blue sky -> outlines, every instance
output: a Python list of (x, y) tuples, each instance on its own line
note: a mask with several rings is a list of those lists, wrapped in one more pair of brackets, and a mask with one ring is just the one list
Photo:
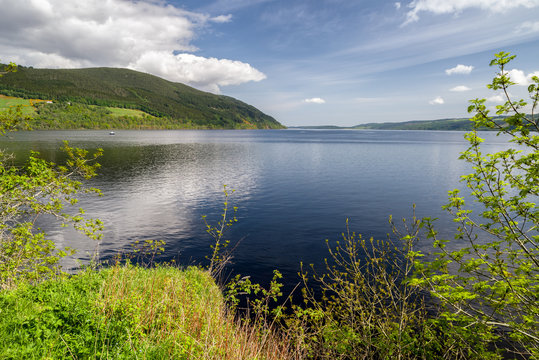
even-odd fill
[[(0, 0), (0, 30), (4, 36), (0, 39), (0, 59), (38, 67), (73, 67), (106, 66), (128, 67), (191, 85), (200, 89), (235, 97), (257, 107), (288, 126), (325, 124), (347, 126), (370, 122), (421, 120), (467, 116), (467, 100), (478, 97), (489, 98), (488, 105), (493, 106), (501, 99), (485, 87), (496, 71), (487, 65), (497, 51), (505, 50), (518, 55), (508, 70), (521, 85), (526, 85), (534, 73), (539, 74), (539, 0), (418, 0), (406, 1), (340, 0), (149, 0), (145, 1), (103, 0)], [(525, 96), (525, 86), (514, 86), (512, 96)]]

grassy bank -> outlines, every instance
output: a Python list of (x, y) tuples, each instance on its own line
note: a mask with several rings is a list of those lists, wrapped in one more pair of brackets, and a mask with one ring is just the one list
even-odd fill
[(88, 271), (66, 279), (51, 280), (32, 286), (21, 286), (15, 289), (0, 291), (0, 359), (80, 359), (85, 358), (130, 359), (258, 359), (287, 358), (283, 355), (284, 346), (277, 346), (278, 342), (262, 338), (246, 327), (239, 324), (226, 312), (221, 292), (207, 271), (192, 267), (182, 270), (172, 267), (161, 266), (150, 269), (121, 265), (97, 271)]

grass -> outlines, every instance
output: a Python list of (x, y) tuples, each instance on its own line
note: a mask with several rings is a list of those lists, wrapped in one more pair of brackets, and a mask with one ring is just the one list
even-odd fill
[(113, 116), (132, 116), (139, 117), (148, 116), (150, 115), (140, 110), (110, 107), (105, 107), (110, 111), (111, 111)]
[(34, 103), (39, 102), (43, 102), (44, 100), (31, 99), (27, 99), (5, 96), (0, 94), (0, 111), (6, 111), (10, 109), (13, 109), (18, 106), (22, 106), (22, 111), (24, 115), (35, 115), (35, 109), (33, 106)]
[(79, 359), (83, 358), (132, 359), (278, 359), (288, 358), (286, 345), (269, 332), (262, 336), (260, 332), (241, 324), (227, 313), (221, 292), (207, 271), (192, 267), (182, 270), (164, 265), (149, 269), (128, 265), (117, 265), (98, 271), (89, 270), (68, 279), (51, 280), (35, 285), (21, 286), (15, 289), (0, 292), (0, 359), (57, 359), (64, 358)]
[[(48, 100), (32, 99), (27, 99), (7, 96), (0, 94), (0, 111), (5, 111), (14, 108), (18, 106), (22, 106), (22, 110), (24, 115), (35, 115), (35, 111), (34, 104), (41, 102), (45, 102)], [(110, 107), (104, 107), (112, 113), (111, 115), (117, 117), (126, 116), (141, 117), (148, 116), (148, 114), (140, 110), (133, 109), (129, 109)]]

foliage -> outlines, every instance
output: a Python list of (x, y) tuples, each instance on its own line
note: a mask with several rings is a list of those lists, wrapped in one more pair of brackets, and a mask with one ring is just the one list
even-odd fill
[(12, 62), (8, 63), (10, 64), (4, 65), (3, 69), (4, 70), (0, 72), (0, 77), (5, 74), (17, 72), (18, 68), (16, 64)]
[[(179, 121), (170, 117), (158, 117), (150, 115), (139, 110), (82, 104), (74, 102), (59, 102), (55, 103), (39, 103), (35, 105), (34, 115), (28, 120), (28, 124), (35, 130), (68, 129), (134, 129), (138, 130), (157, 129), (209, 129), (214, 128), (214, 124), (209, 123), (197, 124), (190, 121)], [(236, 128), (244, 128), (248, 127), (247, 125), (235, 124)], [(28, 111), (28, 106), (22, 109)]]
[[(23, 117), (22, 110), (20, 104), (14, 108), (8, 108), (6, 112), (5, 110), (0, 112), (0, 135), (3, 135), (7, 132), (15, 130), (20, 127), (25, 125), (25, 121), (28, 118)], [(0, 77), (6, 74), (11, 73), (17, 72), (17, 64), (11, 63), (4, 67), (4, 71), (0, 73)], [(3, 154), (0, 150), (0, 156), (3, 156)]]
[[(27, 123), (33, 130), (72, 129), (135, 129), (139, 130), (148, 129), (183, 129), (208, 128), (208, 126), (202, 125), (195, 125), (189, 122), (184, 123), (176, 121), (169, 117), (154, 117), (139, 110), (90, 105), (71, 102), (55, 103), (49, 103), (33, 100), (34, 106), (27, 105), (22, 108), (27, 114), (33, 116), (27, 118)], [(22, 100), (28, 104), (31, 100)], [(19, 97), (15, 99), (19, 102), (21, 102)]]
[[(103, 129), (120, 128), (129, 129), (133, 128), (138, 129), (152, 126), (155, 122), (155, 118), (143, 113), (134, 116), (135, 111), (127, 109), (124, 115), (115, 115), (111, 109), (106, 107), (73, 103), (42, 103), (36, 105), (36, 115), (29, 122), (33, 129)], [(127, 115), (128, 111), (132, 111), (131, 115)]]
[(39, 158), (39, 153), (32, 152), (25, 165), (21, 167), (10, 166), (8, 157), (4, 154), (0, 162), (0, 281), (1, 287), (10, 287), (22, 280), (35, 280), (55, 274), (59, 269), (59, 260), (68, 253), (63, 250), (58, 250), (52, 240), (48, 239), (43, 231), (34, 226), (39, 217), (47, 215), (60, 221), (64, 224), (71, 223), (80, 231), (92, 238), (99, 240), (102, 223), (98, 220), (86, 220), (83, 216), (84, 212), (81, 208), (75, 215), (63, 210), (66, 205), (74, 205), (78, 202), (74, 196), (79, 190), (99, 192), (95, 189), (83, 189), (81, 180), (93, 177), (98, 166), (94, 160), (101, 155), (100, 150), (89, 157), (87, 151), (69, 147), (66, 141), (63, 148), (67, 157), (66, 166), (59, 166)]
[(68, 102), (81, 104), (136, 109), (143, 111), (157, 118), (166, 118), (176, 126), (171, 128), (191, 127), (200, 128), (283, 128), (276, 120), (249, 105), (230, 97), (203, 92), (179, 83), (175, 83), (147, 74), (125, 69), (102, 68), (80, 69), (36, 69), (19, 67), (19, 71), (5, 77), (0, 86), (0, 91), (6, 95), (21, 97), (49, 99), (62, 103)]
[[(36, 227), (36, 223), (43, 215), (58, 220), (64, 224), (72, 223), (75, 228), (92, 238), (98, 239), (102, 223), (98, 220), (86, 220), (83, 216), (84, 212), (81, 208), (76, 214), (63, 210), (66, 205), (73, 206), (77, 203), (76, 194), (80, 190), (99, 192), (95, 189), (85, 189), (82, 184), (82, 180), (87, 180), (94, 176), (99, 165), (94, 160), (101, 155), (101, 149), (91, 155), (85, 150), (70, 147), (66, 142), (63, 149), (66, 154), (66, 165), (57, 165), (39, 158), (39, 153), (33, 152), (22, 167), (12, 165), (11, 155), (0, 152), (0, 288), (11, 288), (24, 281), (35, 281), (50, 277), (60, 272), (60, 259), (70, 253), (72, 249), (58, 249), (52, 240), (48, 239), (45, 233)], [(15, 111), (0, 113), (0, 135), (17, 128), (26, 120), (19, 108)]]
[(245, 302), (244, 315), (243, 317), (246, 322), (250, 322), (249, 318), (252, 312), (257, 321), (269, 318), (271, 314), (276, 314), (280, 311), (280, 307), (272, 310), (270, 304), (271, 301), (276, 302), (278, 298), (282, 296), (281, 289), (283, 285), (279, 281), (283, 276), (278, 270), (274, 270), (273, 278), (270, 283), (270, 287), (266, 289), (259, 284), (252, 282), (249, 276), (244, 276), (237, 274), (231, 279), (224, 284), (223, 283), (225, 279), (224, 272), (226, 266), (230, 264), (233, 256), (233, 249), (228, 249), (230, 242), (225, 235), (228, 230), (237, 222), (236, 213), (238, 208), (234, 206), (230, 210), (230, 197), (236, 190), (227, 190), (227, 185), (223, 185), (223, 189), (224, 199), (222, 212), (219, 219), (215, 225), (209, 223), (206, 215), (202, 216), (206, 229), (212, 240), (210, 247), (212, 251), (211, 255), (206, 257), (210, 262), (207, 268), (217, 282), (222, 285), (225, 295), (225, 299), (229, 310), (235, 314), (243, 298)]
[[(492, 339), (475, 332), (476, 328), (463, 327), (437, 315), (434, 308), (427, 308), (425, 301), (426, 294), (418, 287), (408, 282), (414, 270), (415, 260), (423, 255), (414, 249), (423, 223), (414, 216), (411, 226), (404, 222), (405, 233), (401, 234), (395, 225), (391, 222), (394, 234), (399, 238), (399, 247), (392, 241), (365, 241), (362, 237), (348, 231), (343, 236), (343, 241), (332, 245), (327, 242), (330, 258), (326, 259), (324, 272), (320, 273), (311, 265), (312, 275), (302, 267), (303, 291), (303, 305), (293, 304), (288, 310), (285, 306), (292, 295), (283, 301), (281, 273), (275, 269), (273, 278), (267, 288), (252, 281), (249, 276), (236, 275), (225, 284), (223, 289), (228, 310), (261, 339), (278, 337), (289, 344), (287, 358), (338, 359), (472, 359), (497, 358), (497, 354), (488, 349)], [(230, 255), (222, 256), (221, 252), (228, 243), (222, 234), (235, 222), (227, 219), (228, 195), (225, 187), (225, 208), (218, 227), (206, 224), (215, 242), (210, 268), (214, 277), (220, 281), (224, 266), (230, 259)]]
[[(226, 252), (222, 251), (230, 245), (230, 240), (225, 238), (225, 233), (237, 220), (236, 215), (237, 207), (232, 207), (233, 214), (231, 219), (229, 212), (229, 201), (230, 194), (225, 184), (223, 187), (224, 200), (223, 207), (223, 211), (216, 225), (213, 225), (208, 222), (205, 214), (202, 218), (206, 227), (206, 231), (211, 237), (213, 242), (210, 246), (212, 250), (212, 255), (207, 257), (210, 262), (208, 269), (211, 274), (217, 279), (221, 276), (225, 266), (228, 264), (231, 258), (231, 252)], [(235, 192), (235, 190), (231, 190), (231, 194)]]
[[(156, 256), (160, 255), (164, 252), (165, 248), (164, 247), (166, 243), (164, 240), (157, 240), (147, 239), (149, 240), (142, 241), (138, 240), (131, 244), (131, 251), (125, 255), (125, 259), (129, 262), (133, 262), (141, 266), (150, 267), (154, 265), (155, 263)], [(121, 257), (117, 256), (116, 261), (117, 263), (121, 261)]]
[(174, 267), (158, 266), (150, 269), (126, 265), (118, 265), (98, 271), (89, 270), (65, 280), (52, 280), (32, 286), (22, 286), (14, 290), (0, 292), (0, 359), (36, 358), (61, 359), (65, 358), (154, 359), (286, 359), (287, 345), (272, 339), (261, 340), (247, 328), (237, 323), (226, 313), (221, 293), (208, 272), (193, 267), (182, 270)]
[(473, 166), (473, 173), (463, 176), (462, 180), (471, 192), (472, 198), (481, 205), (482, 211), (478, 216), (465, 206), (465, 200), (456, 189), (449, 193), (449, 202), (444, 208), (453, 215), (459, 229), (454, 238), (462, 245), (458, 250), (448, 250), (448, 240), (440, 239), (430, 219), (425, 219), (425, 225), (437, 251), (433, 260), (417, 262), (417, 273), (413, 283), (426, 287), (439, 300), (445, 309), (443, 316), (448, 320), (465, 326), (486, 337), (499, 336), (501, 342), (512, 344), (515, 352), (539, 359), (539, 213), (537, 206), (539, 191), (539, 129), (537, 117), (534, 113), (539, 99), (539, 78), (533, 76), (533, 83), (528, 88), (531, 104), (523, 100), (514, 101), (509, 97), (509, 89), (513, 84), (506, 69), (507, 64), (516, 57), (504, 52), (495, 55), (490, 65), (497, 66), (499, 71), (488, 88), (505, 93), (507, 101), (497, 107), (496, 115), (507, 115), (502, 125), (492, 120), (483, 98), (473, 100), (468, 110), (476, 113), (472, 120), (476, 127), (487, 126), (509, 136), (514, 147), (491, 154), (482, 154), (481, 149), (482, 140), (476, 131), (466, 134), (470, 146), (460, 157)]
[(280, 281), (282, 275), (278, 270), (274, 270), (272, 279), (267, 289), (258, 283), (251, 281), (250, 276), (244, 276), (237, 274), (230, 280), (225, 272), (226, 266), (230, 264), (233, 251), (240, 241), (231, 249), (227, 248), (231, 243), (224, 234), (237, 222), (236, 213), (238, 208), (230, 205), (230, 197), (235, 190), (228, 191), (225, 184), (223, 190), (224, 197), (223, 210), (216, 225), (209, 223), (206, 216), (202, 216), (206, 226), (206, 230), (212, 239), (212, 254), (206, 258), (211, 261), (206, 269), (220, 286), (228, 312), (232, 317), (236, 318), (241, 327), (248, 330), (259, 343), (273, 348), (276, 340), (286, 345), (283, 349), (282, 358), (300, 358), (301, 349), (292, 350), (288, 348), (291, 339), (284, 328), (280, 327), (284, 315), (285, 305), (277, 305), (282, 295), (282, 289), (283, 285)]
[(343, 240), (332, 244), (327, 241), (330, 257), (325, 260), (325, 270), (320, 273), (313, 264), (308, 271), (302, 265), (303, 293), (304, 305), (294, 306), (292, 315), (285, 320), (294, 342), (304, 349), (306, 358), (322, 359), (483, 359), (489, 352), (482, 343), (483, 339), (478, 338), (471, 332), (463, 329), (459, 332), (449, 330), (450, 324), (437, 318), (432, 308), (430, 314), (425, 302), (425, 293), (415, 286), (411, 286), (407, 281), (414, 271), (414, 261), (422, 255), (414, 249), (421, 227), (421, 221), (414, 217), (411, 224), (403, 223), (405, 233), (401, 234), (391, 219), (393, 232), (400, 239), (397, 243), (390, 239), (383, 241), (367, 240), (347, 230), (343, 235)]
[[(282, 275), (278, 270), (274, 270), (272, 279), (267, 289), (257, 283), (252, 282), (249, 276), (243, 276), (238, 274), (225, 284), (225, 299), (228, 306), (229, 310), (235, 313), (239, 310), (243, 310), (242, 321), (248, 324), (253, 323), (255, 327), (271, 327), (272, 324), (280, 320), (284, 316), (283, 312), (285, 309), (283, 305), (277, 305), (280, 298), (283, 294), (281, 290), (283, 285), (280, 281)], [(245, 308), (239, 308), (242, 298), (245, 303)]]

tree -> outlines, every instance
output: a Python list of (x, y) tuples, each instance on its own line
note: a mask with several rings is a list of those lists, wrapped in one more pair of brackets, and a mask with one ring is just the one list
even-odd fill
[(453, 217), (458, 226), (454, 241), (464, 244), (459, 250), (451, 251), (447, 248), (448, 240), (440, 238), (431, 219), (425, 219), (423, 224), (428, 230), (428, 238), (433, 240), (436, 251), (433, 260), (416, 261), (416, 274), (411, 284), (425, 286), (433, 296), (440, 300), (444, 310), (442, 316), (447, 320), (466, 328), (474, 329), (488, 341), (495, 340), (494, 346), (502, 341), (512, 345), (512, 351), (537, 359), (539, 355), (539, 214), (537, 206), (539, 191), (539, 134), (538, 118), (535, 112), (539, 99), (539, 79), (536, 75), (527, 89), (531, 102), (510, 99), (509, 89), (514, 84), (506, 70), (507, 64), (516, 57), (505, 52), (497, 53), (489, 65), (498, 67), (498, 71), (488, 88), (494, 91), (502, 91), (506, 98), (506, 103), (496, 106), (496, 114), (506, 116), (502, 122), (493, 121), (484, 99), (472, 100), (468, 110), (476, 115), (471, 119), (476, 128), (489, 127), (510, 137), (511, 146), (506, 150), (494, 153), (482, 154), (481, 147), (482, 140), (476, 130), (465, 135), (470, 145), (460, 158), (473, 165), (473, 172), (462, 177), (473, 199), (481, 205), (482, 211), (478, 215), (466, 207), (464, 198), (457, 189), (449, 192), (449, 203), (444, 207)]
[(4, 70), (0, 72), (0, 77), (4, 74), (11, 72), (16, 72), (17, 70), (17, 65), (15, 63), (11, 62), (8, 65), (4, 66)]
[[(94, 160), (103, 153), (100, 149), (90, 155), (86, 150), (70, 147), (66, 141), (63, 148), (67, 159), (65, 165), (58, 165), (40, 158), (39, 153), (33, 152), (23, 166), (14, 165), (12, 155), (0, 151), (0, 289), (13, 287), (22, 281), (37, 281), (60, 273), (59, 259), (71, 253), (71, 249), (58, 249), (52, 240), (48, 239), (45, 233), (34, 226), (39, 216), (48, 215), (61, 220), (64, 224), (71, 223), (79, 230), (94, 239), (101, 238), (98, 232), (103, 226), (99, 220), (88, 220), (83, 217), (84, 211), (81, 209), (75, 214), (63, 210), (66, 205), (74, 205), (78, 202), (75, 196), (79, 191), (89, 191), (98, 192), (98, 189), (84, 188), (82, 181), (94, 176), (99, 165)], [(0, 113), (0, 135), (16, 130), (21, 122), (26, 121), (19, 108), (18, 110)], [(16, 66), (12, 63), (6, 68), (6, 72), (16, 71)]]

